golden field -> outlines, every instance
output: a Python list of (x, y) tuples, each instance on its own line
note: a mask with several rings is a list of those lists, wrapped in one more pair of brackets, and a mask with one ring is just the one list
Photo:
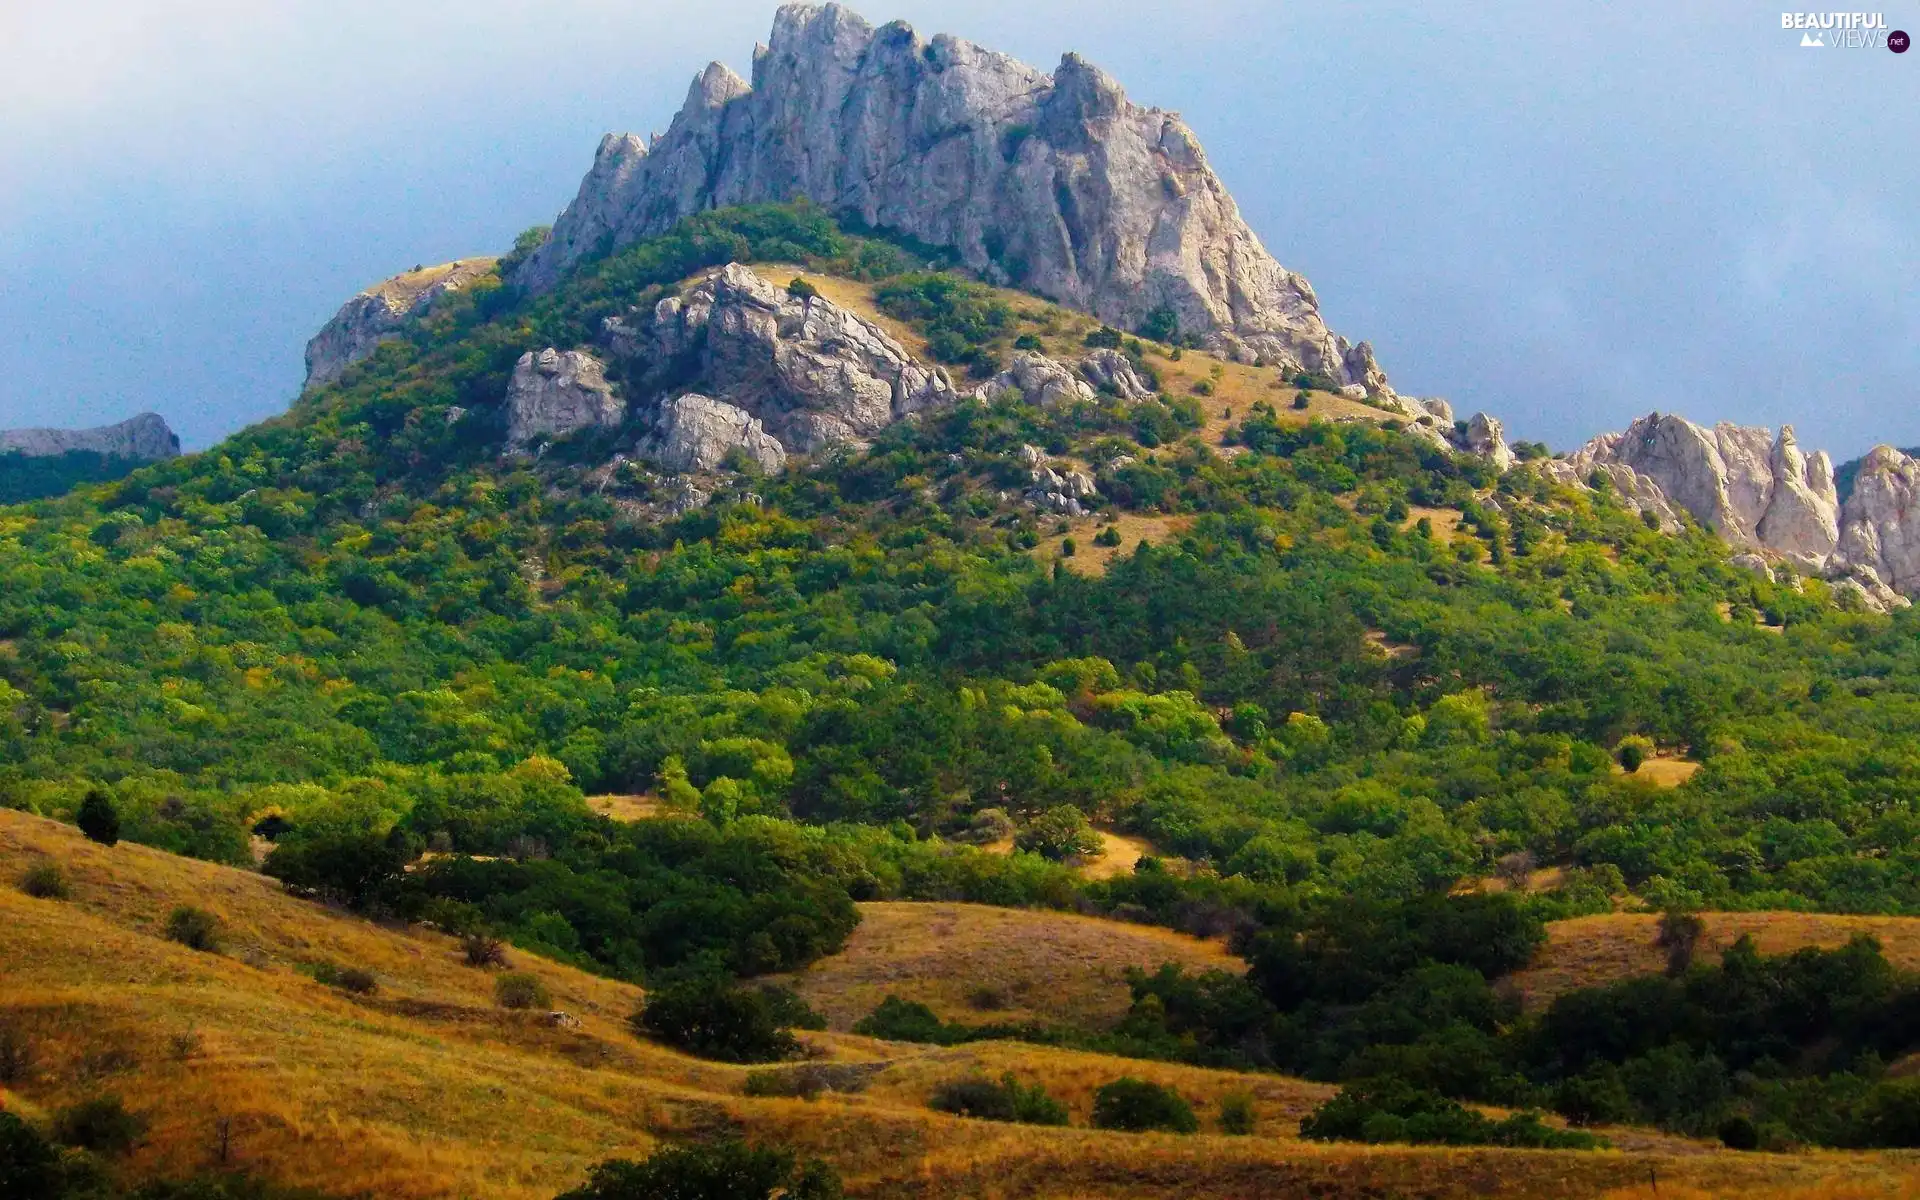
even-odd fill
[[(514, 968), (538, 974), (579, 1029), (493, 1007), (491, 974), (465, 966), (452, 939), (416, 929), (386, 928), (288, 897), (264, 877), (132, 846), (98, 847), (53, 821), (0, 811), (0, 1016), (32, 1040), (37, 1066), (5, 1103), (37, 1115), (83, 1096), (113, 1092), (154, 1123), (129, 1170), (182, 1172), (214, 1164), (223, 1127), (235, 1165), (346, 1196), (543, 1198), (578, 1182), (588, 1165), (607, 1156), (643, 1154), (661, 1138), (737, 1133), (785, 1140), (837, 1163), (853, 1197), (1115, 1197), (1642, 1196), (1657, 1177), (1661, 1196), (1852, 1197), (1913, 1195), (1920, 1161), (1896, 1155), (1741, 1155), (1662, 1135), (1613, 1131), (1619, 1150), (1589, 1153), (1325, 1146), (1297, 1141), (1296, 1122), (1330, 1089), (1277, 1076), (1210, 1071), (1002, 1043), (946, 1049), (897, 1045), (835, 1033), (807, 1035), (821, 1060), (873, 1065), (866, 1091), (802, 1101), (746, 1097), (747, 1069), (705, 1063), (635, 1040), (624, 1023), (640, 991), (514, 951)], [(1008, 1126), (946, 1117), (924, 1108), (932, 1085), (977, 1069), (1044, 1082), (1084, 1122), (1095, 1086), (1126, 1073), (1174, 1085), (1205, 1115), (1229, 1092), (1252, 1093), (1260, 1128), (1254, 1137), (1143, 1135)], [(225, 923), (223, 954), (195, 953), (158, 936), (169, 910), (187, 902), (215, 911)], [(379, 994), (358, 1000), (314, 982), (296, 968), (321, 961), (369, 968), (380, 978)], [(42, 858), (62, 864), (73, 888), (66, 901), (29, 899), (11, 884)], [(1012, 958), (1027, 952), (1028, 941), (991, 940)], [(1080, 946), (1092, 933), (1052, 934), (1060, 947)], [(927, 971), (957, 969), (925, 946)], [(929, 918), (901, 913), (895, 932)], [(1142, 931), (1113, 927), (1118, 945)]]

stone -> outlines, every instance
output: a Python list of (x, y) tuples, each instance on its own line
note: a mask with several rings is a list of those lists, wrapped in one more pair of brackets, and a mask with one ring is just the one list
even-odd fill
[(1090, 352), (1079, 364), (1080, 374), (1097, 389), (1111, 392), (1126, 401), (1136, 401), (1150, 398), (1157, 393), (1140, 376), (1129, 359), (1119, 351), (1108, 347)]
[(607, 136), (573, 201), (513, 279), (534, 292), (549, 289), (575, 264), (602, 246), (619, 247), (663, 232), (684, 216), (716, 207), (808, 197), (827, 209), (955, 251), (966, 265), (992, 282), (1023, 287), (1125, 329), (1138, 329), (1151, 311), (1170, 310), (1184, 333), (1203, 336), (1248, 361), (1323, 373), (1340, 383), (1384, 390), (1386, 381), (1366, 343), (1350, 345), (1327, 329), (1307, 280), (1279, 265), (1248, 226), (1190, 130), (1176, 114), (1133, 104), (1112, 78), (1074, 53), (1064, 56), (1052, 75), (947, 34), (925, 39), (901, 22), (875, 28), (841, 5), (780, 7), (768, 45), (755, 53), (751, 83), (716, 63), (700, 74), (663, 137)]
[(1039, 447), (1029, 444), (1023, 444), (1017, 454), (1022, 464), (1030, 468), (1037, 467), (1046, 462), (1046, 455)]
[(786, 452), (779, 442), (764, 430), (762, 422), (736, 406), (698, 394), (686, 394), (661, 404), (653, 433), (643, 441), (638, 451), (671, 473), (713, 471), (721, 467), (731, 452), (742, 451), (766, 474), (776, 474), (786, 466)]
[(549, 349), (523, 354), (516, 364), (506, 395), (509, 451), (523, 450), (535, 440), (561, 436), (590, 427), (617, 427), (625, 418), (625, 406), (613, 393), (600, 360), (585, 352)]
[(372, 354), (380, 342), (396, 336), (407, 321), (426, 313), (440, 296), (462, 289), (492, 272), (498, 260), (491, 257), (473, 257), (403, 273), (363, 291), (348, 301), (307, 344), (305, 355), (307, 374), (304, 388), (312, 388), (336, 381), (348, 367)]
[(1085, 472), (1073, 470), (1066, 473), (1064, 479), (1066, 494), (1076, 499), (1084, 500), (1097, 498), (1097, 490), (1094, 479)]
[(1764, 557), (1755, 553), (1747, 552), (1735, 555), (1729, 560), (1731, 566), (1751, 572), (1770, 582), (1775, 580), (1774, 570)]
[(1463, 447), (1471, 453), (1488, 460), (1498, 471), (1505, 472), (1513, 467), (1516, 457), (1505, 441), (1503, 425), (1500, 420), (1480, 411), (1470, 418), (1460, 436)]
[(1061, 363), (1037, 352), (1016, 351), (1007, 368), (973, 391), (975, 395), (986, 400), (1010, 391), (1018, 394), (1025, 403), (1046, 408), (1064, 402), (1096, 400), (1096, 394), (1092, 386)]
[(43, 428), (0, 430), (0, 454), (17, 453), (27, 457), (48, 457), (74, 452), (89, 452), (108, 457), (147, 462), (172, 458), (180, 453), (180, 441), (161, 416), (151, 413), (144, 413), (125, 421), (110, 425), (78, 430)]
[(636, 314), (609, 321), (603, 330), (615, 354), (637, 360), (640, 391), (651, 396), (679, 381), (696, 380), (703, 393), (756, 417), (788, 452), (813, 453), (832, 446), (858, 443), (910, 414), (954, 400), (956, 394), (944, 370), (922, 365), (877, 325), (818, 296), (799, 298), (740, 264), (731, 264), (696, 283), (683, 295), (662, 299), (645, 319)]

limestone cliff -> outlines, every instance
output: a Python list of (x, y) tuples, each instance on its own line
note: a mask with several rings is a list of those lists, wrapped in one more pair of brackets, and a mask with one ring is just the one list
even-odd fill
[(463, 288), (492, 271), (497, 259), (479, 256), (406, 272), (367, 289), (349, 300), (309, 342), (305, 354), (307, 373), (305, 387), (311, 388), (337, 380), (347, 367), (369, 356), (381, 341), (396, 335), (405, 322), (426, 312), (440, 295)]
[(1234, 357), (1324, 373), (1342, 383), (1379, 391), (1388, 386), (1368, 344), (1352, 345), (1327, 330), (1308, 282), (1277, 263), (1242, 219), (1191, 130), (1173, 113), (1138, 106), (1100, 69), (1069, 53), (1051, 75), (947, 34), (925, 40), (901, 22), (875, 28), (844, 7), (785, 5), (777, 14), (769, 44), (755, 52), (752, 84), (718, 63), (701, 73), (666, 134), (650, 141), (630, 134), (606, 137), (574, 200), (513, 280), (536, 291), (551, 287), (570, 266), (605, 245), (619, 246), (662, 232), (684, 215), (711, 208), (805, 196), (836, 213), (957, 251), (968, 266), (994, 281), (1026, 288), (1126, 329), (1136, 329), (1154, 309), (1171, 309), (1183, 331), (1207, 336), (1213, 347)]

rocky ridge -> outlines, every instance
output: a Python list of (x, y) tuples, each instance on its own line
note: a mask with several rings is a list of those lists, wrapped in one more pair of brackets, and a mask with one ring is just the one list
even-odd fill
[(1568, 486), (1588, 487), (1600, 474), (1631, 508), (1654, 513), (1661, 526), (1672, 528), (1684, 513), (1743, 552), (1735, 562), (1773, 578), (1778, 563), (1794, 573), (1827, 577), (1875, 609), (1903, 606), (1920, 591), (1920, 463), (1890, 446), (1878, 447), (1860, 463), (1851, 494), (1840, 500), (1832, 461), (1824, 451), (1804, 452), (1789, 425), (1779, 431), (1721, 423), (1710, 429), (1674, 415), (1654, 413), (1633, 422), (1625, 432), (1600, 435), (1572, 454), (1540, 464), (1549, 477)]
[(663, 232), (687, 214), (730, 205), (808, 197), (833, 212), (956, 251), (967, 266), (991, 281), (1019, 286), (1133, 330), (1159, 309), (1229, 357), (1315, 372), (1374, 394), (1389, 389), (1368, 343), (1352, 344), (1327, 329), (1308, 281), (1279, 265), (1249, 228), (1188, 127), (1174, 113), (1133, 105), (1111, 77), (1072, 53), (1050, 74), (949, 35), (924, 39), (902, 22), (875, 28), (844, 7), (786, 5), (777, 12), (769, 44), (755, 50), (751, 83), (716, 62), (695, 79), (682, 109), (663, 136), (608, 135), (575, 198), (512, 281), (536, 291), (550, 288), (573, 265), (602, 247), (623, 245)]
[(161, 416), (151, 413), (145, 413), (116, 424), (80, 430), (37, 428), (0, 430), (0, 453), (17, 453), (30, 457), (47, 457), (76, 452), (92, 452), (103, 456), (147, 462), (172, 458), (180, 453), (180, 441)]
[(380, 342), (396, 335), (404, 323), (425, 313), (441, 295), (462, 289), (491, 272), (498, 260), (491, 257), (475, 257), (405, 272), (365, 290), (350, 299), (309, 342), (304, 353), (307, 371), (305, 389), (334, 382), (353, 364), (371, 355)]

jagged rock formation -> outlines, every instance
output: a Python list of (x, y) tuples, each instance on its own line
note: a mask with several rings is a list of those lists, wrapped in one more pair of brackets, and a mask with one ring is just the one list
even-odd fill
[(1170, 309), (1185, 332), (1207, 334), (1213, 347), (1234, 357), (1323, 373), (1380, 392), (1387, 384), (1368, 344), (1352, 345), (1326, 328), (1310, 285), (1275, 261), (1245, 223), (1193, 134), (1175, 114), (1131, 104), (1110, 76), (1070, 53), (1052, 75), (948, 35), (925, 40), (902, 22), (875, 29), (848, 9), (785, 5), (776, 16), (769, 46), (756, 50), (751, 84), (717, 63), (700, 74), (666, 134), (649, 142), (633, 135), (608, 135), (575, 198), (513, 280), (536, 291), (551, 287), (569, 267), (602, 245), (623, 245), (664, 231), (684, 215), (711, 208), (808, 196), (831, 211), (956, 250), (967, 265), (991, 280), (1021, 286), (1124, 328), (1135, 329), (1155, 309)]
[(1062, 363), (1037, 352), (1019, 351), (1014, 354), (1007, 368), (974, 390), (975, 395), (987, 398), (1011, 391), (1021, 396), (1026, 403), (1041, 406), (1051, 406), (1065, 402), (1095, 400), (1095, 388)]
[(103, 456), (140, 461), (155, 461), (175, 457), (180, 451), (179, 439), (159, 414), (146, 413), (113, 425), (77, 430), (38, 428), (0, 430), (0, 454), (12, 452), (31, 457), (48, 457), (74, 452), (92, 452)]
[(1401, 417), (1401, 428), (1406, 432), (1441, 449), (1474, 455), (1487, 460), (1499, 471), (1506, 471), (1516, 463), (1517, 457), (1506, 441), (1502, 422), (1488, 413), (1478, 412), (1465, 421), (1457, 421), (1451, 405), (1441, 398), (1424, 399), (1387, 393), (1378, 398), (1388, 410)]
[(738, 264), (730, 264), (699, 282), (684, 295), (664, 299), (651, 312), (607, 319), (604, 333), (615, 354), (635, 360), (637, 385), (643, 396), (660, 397), (696, 381), (702, 393), (723, 400), (754, 418), (789, 452), (807, 453), (868, 438), (901, 417), (956, 398), (945, 370), (923, 366), (877, 325), (820, 297), (797, 297)]
[(520, 451), (539, 439), (565, 435), (587, 427), (617, 427), (625, 418), (625, 406), (615, 395), (605, 376), (603, 363), (588, 353), (550, 349), (523, 354), (516, 364), (505, 399), (508, 421), (508, 450)]
[(1122, 399), (1130, 402), (1148, 398), (1156, 392), (1138, 373), (1129, 359), (1119, 351), (1109, 348), (1101, 348), (1093, 351), (1080, 361), (1080, 374), (1098, 389), (1109, 390)]
[(1920, 591), (1920, 463), (1885, 445), (1862, 460), (1851, 495), (1841, 503), (1831, 460), (1823, 450), (1809, 455), (1799, 447), (1791, 426), (1779, 431), (1721, 423), (1710, 430), (1679, 417), (1655, 413), (1634, 422), (1625, 432), (1602, 435), (1567, 457), (1543, 464), (1548, 476), (1568, 485), (1586, 486), (1598, 471), (1628, 505), (1657, 514), (1663, 526), (1672, 527), (1683, 512), (1746, 553), (1736, 557), (1736, 564), (1774, 574), (1766, 556), (1786, 562), (1799, 572), (1827, 576), (1875, 609), (1901, 606)]
[(490, 257), (475, 257), (403, 273), (355, 295), (308, 343), (305, 354), (307, 373), (305, 387), (310, 388), (336, 381), (347, 367), (371, 355), (381, 341), (394, 336), (407, 321), (425, 313), (439, 296), (463, 288), (492, 271), (497, 259)]
[(697, 394), (687, 394), (662, 403), (656, 422), (656, 432), (640, 444), (639, 452), (670, 472), (698, 472), (718, 470), (735, 450), (743, 451), (764, 473), (778, 473), (786, 464), (786, 453), (781, 444), (764, 430), (762, 422), (736, 406)]
[(1041, 448), (1029, 444), (1021, 446), (1020, 459), (1029, 470), (1030, 485), (1023, 497), (1028, 508), (1070, 516), (1082, 516), (1086, 510), (1082, 502), (1098, 498), (1094, 478), (1086, 472), (1070, 466), (1063, 471), (1055, 467)]

